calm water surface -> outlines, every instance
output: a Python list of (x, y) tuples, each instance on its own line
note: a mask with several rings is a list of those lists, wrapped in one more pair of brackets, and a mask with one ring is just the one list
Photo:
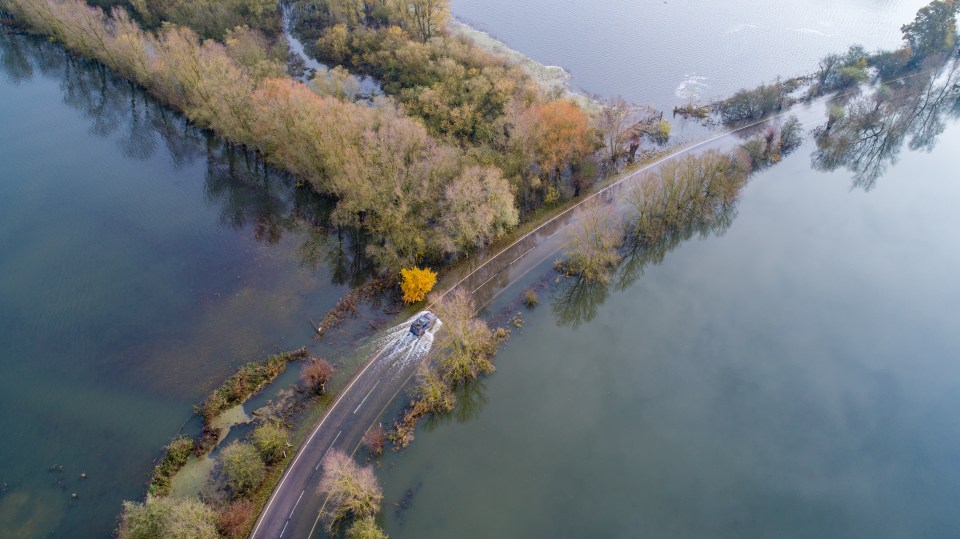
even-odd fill
[(728, 226), (693, 237), (637, 272), (624, 263), (609, 286), (579, 286), (568, 280), (543, 298), (497, 357), (497, 373), (460, 395), (461, 407), (450, 416), (422, 427), (414, 444), (399, 457), (388, 456), (379, 472), (385, 486), (386, 530), (392, 538), (491, 537), (951, 538), (960, 536), (960, 467), (956, 458), (960, 448), (960, 334), (957, 330), (960, 300), (959, 182), (960, 86), (955, 86), (936, 113), (921, 119), (912, 116), (917, 101), (907, 98), (888, 139), (828, 161), (811, 140), (778, 165), (752, 177)]
[(667, 110), (692, 98), (711, 99), (782, 76), (789, 77), (814, 71), (820, 57), (859, 43), (871, 50), (900, 46), (899, 26), (912, 20), (917, 9), (927, 4), (928, 0), (783, 0), (774, 2), (755, 0), (718, 1), (682, 0), (452, 0), (453, 14), (544, 64), (562, 66), (571, 73), (574, 87), (592, 94), (615, 96)]
[[(240, 363), (282, 349), (301, 346), (311, 340), (307, 317), (318, 318), (343, 292), (351, 270), (341, 266), (333, 270), (321, 260), (332, 248), (326, 234), (310, 225), (322, 222), (327, 206), (285, 177), (256, 167), (241, 153), (186, 125), (186, 121), (93, 64), (70, 57), (44, 40), (0, 34), (0, 372), (0, 428), (5, 440), (0, 446), (0, 537), (108, 537), (122, 500), (139, 498), (159, 450), (191, 415), (191, 407)], [(52, 465), (61, 465), (64, 472), (47, 471)]]

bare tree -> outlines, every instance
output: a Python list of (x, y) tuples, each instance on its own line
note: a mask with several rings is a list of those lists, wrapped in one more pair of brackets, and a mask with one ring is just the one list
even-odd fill
[(325, 521), (329, 531), (334, 532), (345, 520), (359, 520), (376, 515), (380, 509), (383, 497), (382, 492), (371, 466), (361, 467), (347, 454), (338, 450), (332, 450), (323, 461), (323, 473), (317, 491), (328, 499), (323, 506), (321, 516)]

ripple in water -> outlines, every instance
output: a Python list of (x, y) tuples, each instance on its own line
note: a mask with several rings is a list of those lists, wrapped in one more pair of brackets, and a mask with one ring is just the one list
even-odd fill
[(692, 75), (686, 75), (686, 79), (678, 85), (675, 91), (675, 96), (680, 99), (688, 101), (699, 101), (711, 87), (709, 84), (706, 84), (707, 77)]

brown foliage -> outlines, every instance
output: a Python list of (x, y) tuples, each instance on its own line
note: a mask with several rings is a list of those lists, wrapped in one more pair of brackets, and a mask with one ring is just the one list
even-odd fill
[(377, 456), (382, 454), (386, 443), (386, 436), (384, 428), (378, 425), (367, 431), (363, 438), (363, 443), (371, 454)]
[(252, 502), (248, 500), (236, 500), (222, 509), (218, 516), (217, 527), (220, 532), (229, 539), (241, 539), (246, 536), (247, 531), (256, 515), (254, 509)]
[(325, 385), (329, 380), (333, 373), (333, 367), (325, 360), (321, 358), (313, 358), (302, 367), (300, 378), (303, 383), (310, 389), (318, 394), (322, 394), (325, 390)]

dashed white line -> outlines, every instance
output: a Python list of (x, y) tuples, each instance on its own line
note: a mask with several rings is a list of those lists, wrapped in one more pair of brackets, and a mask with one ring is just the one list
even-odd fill
[(315, 469), (315, 471), (317, 471), (325, 458), (339, 437), (342, 433), (342, 431), (339, 431), (332, 442), (331, 443), (330, 447), (325, 451), (323, 455)]
[(289, 519), (288, 519), (285, 524), (279, 536), (281, 539), (286, 529), (289, 524)]
[(305, 492), (305, 488), (299, 496), (297, 501), (288, 518), (288, 520), (291, 519)]
[(354, 411), (353, 413), (356, 414), (362, 406), (367, 399), (372, 393), (379, 383), (379, 380), (371, 389), (368, 393), (362, 400), (358, 406)]

